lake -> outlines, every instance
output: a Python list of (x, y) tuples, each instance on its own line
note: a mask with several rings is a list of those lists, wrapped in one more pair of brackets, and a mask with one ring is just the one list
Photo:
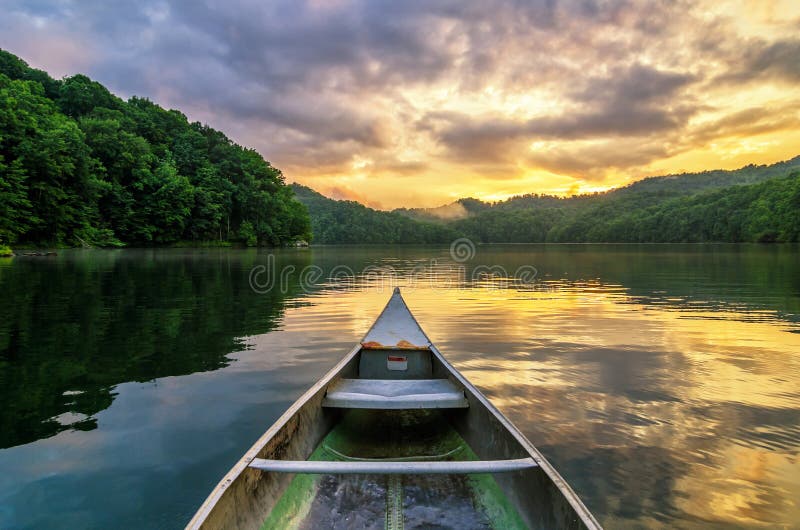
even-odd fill
[(397, 284), (426, 332), (448, 359), (501, 409), (545, 455), (607, 528), (717, 528), (795, 527), (800, 517), (800, 248), (794, 246), (722, 245), (559, 245), (473, 246), (463, 240), (460, 247), (320, 247), (273, 250), (256, 249), (67, 250), (54, 257), (0, 258), (0, 528), (182, 528), (219, 479), (273, 421), (362, 337)]

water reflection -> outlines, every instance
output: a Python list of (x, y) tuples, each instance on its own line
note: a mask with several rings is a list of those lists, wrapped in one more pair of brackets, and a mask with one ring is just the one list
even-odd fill
[[(246, 272), (258, 258), (255, 252), (148, 251), (65, 252), (60, 259), (18, 258), (0, 267), (0, 292), (5, 293), (0, 309), (0, 401), (6, 405), (0, 410), (0, 447), (9, 447), (53, 435), (67, 428), (83, 430), (96, 428), (95, 414), (111, 405), (114, 385), (128, 381), (147, 381), (161, 377), (217, 369), (229, 363), (226, 355), (242, 349), (241, 336), (264, 333), (273, 329), (283, 312), (283, 301), (299, 292), (296, 284), (289, 284), (286, 290), (257, 295), (249, 289)], [(306, 265), (311, 256), (298, 252), (284, 260), (288, 264)]]
[[(388, 297), (390, 285), (373, 273), (333, 283), (326, 278), (335, 267), (391, 269), (419, 320), (450, 360), (500, 407), (551, 460), (607, 528), (791, 526), (800, 519), (800, 367), (796, 356), (800, 348), (800, 251), (793, 247), (576, 245), (480, 247), (474, 259), (463, 264), (450, 261), (447, 248), (320, 248), (275, 252), (277, 267), (319, 267), (324, 273), (320, 281), (303, 290), (298, 275), (290, 275), (285, 288), (258, 295), (248, 288), (248, 271), (267, 260), (264, 251), (127, 251), (116, 253), (67, 253), (54, 260), (0, 262), (0, 289), (10, 298), (0, 309), (0, 391), (7, 406), (0, 414), (3, 446), (27, 444), (0, 452), (0, 527), (181, 527), (224, 471), (283, 410), (338, 359), (370, 325)], [(467, 281), (479, 265), (499, 265), (510, 271), (529, 264), (537, 269), (536, 281), (524, 286), (489, 277)]]
[[(610, 528), (633, 524), (718, 523), (755, 524), (786, 523), (797, 520), (798, 514), (792, 500), (800, 493), (800, 484), (786, 481), (800, 472), (796, 458), (800, 440), (800, 374), (792, 357), (800, 348), (799, 337), (764, 322), (702, 321), (697, 313), (689, 320), (677, 311), (645, 311), (639, 306), (604, 301), (602, 295), (578, 305), (567, 292), (562, 299), (549, 299), (547, 305), (507, 297), (495, 298), (496, 310), (486, 303), (465, 321), (443, 323), (445, 352), (477, 350), (476, 355), (450, 355), (462, 372), (485, 391), (553, 461)], [(768, 454), (760, 462), (760, 474), (740, 472), (751, 464), (751, 452)], [(492, 353), (492, 336), (501, 336), (507, 348), (502, 360)], [(733, 466), (730, 458), (748, 458)]]

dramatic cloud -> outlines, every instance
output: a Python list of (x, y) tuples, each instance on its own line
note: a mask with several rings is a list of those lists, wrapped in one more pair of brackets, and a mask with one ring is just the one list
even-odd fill
[(800, 40), (794, 38), (772, 42), (761, 40), (750, 41), (737, 56), (730, 57), (730, 70), (719, 77), (719, 80), (736, 82), (749, 81), (762, 81), (766, 78), (783, 81), (789, 84), (795, 84), (800, 82)]
[(435, 205), (466, 195), (492, 199), (524, 192), (571, 193), (605, 188), (657, 173), (770, 162), (796, 155), (800, 134), (793, 125), (800, 117), (800, 4), (784, 0), (700, 1), (579, 0), (398, 2), (386, 0), (318, 0), (198, 2), (192, 0), (124, 2), (84, 2), (59, 0), (5, 1), (0, 26), (0, 46), (59, 76), (84, 72), (123, 96), (142, 95), (223, 130), (238, 142), (255, 147), (292, 179), (328, 193), (386, 207)]

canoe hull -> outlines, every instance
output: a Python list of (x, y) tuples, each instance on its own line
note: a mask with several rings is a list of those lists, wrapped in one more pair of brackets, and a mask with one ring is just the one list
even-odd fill
[(254, 458), (285, 460), (306, 460), (340, 417), (339, 411), (321, 407), (327, 387), (334, 378), (356, 373), (360, 346), (355, 348), (289, 408), (256, 442), (221, 480), (188, 524), (186, 529), (259, 529), (262, 524), (291, 482), (292, 474), (265, 472), (248, 467)]
[[(289, 488), (295, 475), (275, 470), (265, 471), (249, 467), (255, 458), (265, 461), (288, 461), (288, 469), (297, 469), (297, 461), (307, 461), (326, 437), (338, 431), (353, 415), (344, 416), (342, 407), (354, 405), (353, 394), (335, 389), (378, 386), (386, 392), (400, 382), (395, 379), (419, 380), (422, 387), (443, 387), (444, 396), (449, 398), (463, 390), (463, 398), (458, 398), (457, 408), (435, 408), (430, 394), (401, 397), (366, 395), (369, 402), (381, 406), (366, 406), (359, 400), (357, 409), (379, 409), (369, 424), (382, 430), (381, 419), (390, 421), (385, 428), (396, 427), (397, 412), (382, 409), (403, 408), (435, 409), (436, 419), (464, 442), (480, 465), (491, 465), (491, 461), (527, 460), (529, 465), (512, 471), (493, 473), (494, 481), (488, 488), (499, 493), (516, 510), (519, 524), (538, 529), (597, 529), (602, 528), (577, 496), (533, 445), (465, 378), (451, 365), (431, 342), (408, 309), (396, 288), (389, 303), (360, 343), (286, 411), (221, 480), (188, 524), (187, 529), (259, 529)], [(419, 436), (414, 426), (402, 430), (408, 442), (415, 442)], [(326, 467), (314, 463), (315, 469), (343, 469), (339, 466)], [(276, 464), (256, 462), (266, 468), (277, 469)], [(366, 385), (355, 380), (360, 379), (374, 382)], [(325, 398), (331, 388), (330, 400)]]
[[(321, 407), (328, 387), (337, 379), (357, 376), (361, 346), (353, 350), (295, 403), (285, 413), (252, 447), (220, 482), (187, 526), (188, 529), (259, 529), (289, 485), (294, 475), (285, 473), (264, 471), (247, 467), (254, 459), (279, 460), (306, 460), (341, 417), (340, 410)], [(464, 390), (470, 407), (447, 412), (454, 427), (480, 458), (488, 460), (532, 458), (540, 465), (535, 468), (507, 473), (496, 473), (493, 477), (529, 528), (595, 529), (601, 527), (575, 494), (534, 446), (465, 378), (432, 346), (433, 376), (451, 379)]]

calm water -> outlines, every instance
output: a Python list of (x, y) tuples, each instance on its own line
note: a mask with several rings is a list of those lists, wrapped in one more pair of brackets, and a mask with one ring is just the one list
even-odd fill
[[(247, 250), (66, 251), (54, 258), (0, 258), (0, 528), (181, 528), (217, 481), (248, 447), (309, 386), (326, 371), (363, 335), (397, 283), (428, 334), (457, 368), (469, 378), (539, 447), (607, 528), (798, 527), (800, 511), (800, 248), (771, 246), (673, 246), (578, 245), (479, 247), (472, 260), (454, 262), (448, 248), (317, 248), (274, 252)], [(519, 279), (502, 279), (500, 269), (478, 268), (497, 265)], [(270, 271), (278, 271), (269, 290)]]

